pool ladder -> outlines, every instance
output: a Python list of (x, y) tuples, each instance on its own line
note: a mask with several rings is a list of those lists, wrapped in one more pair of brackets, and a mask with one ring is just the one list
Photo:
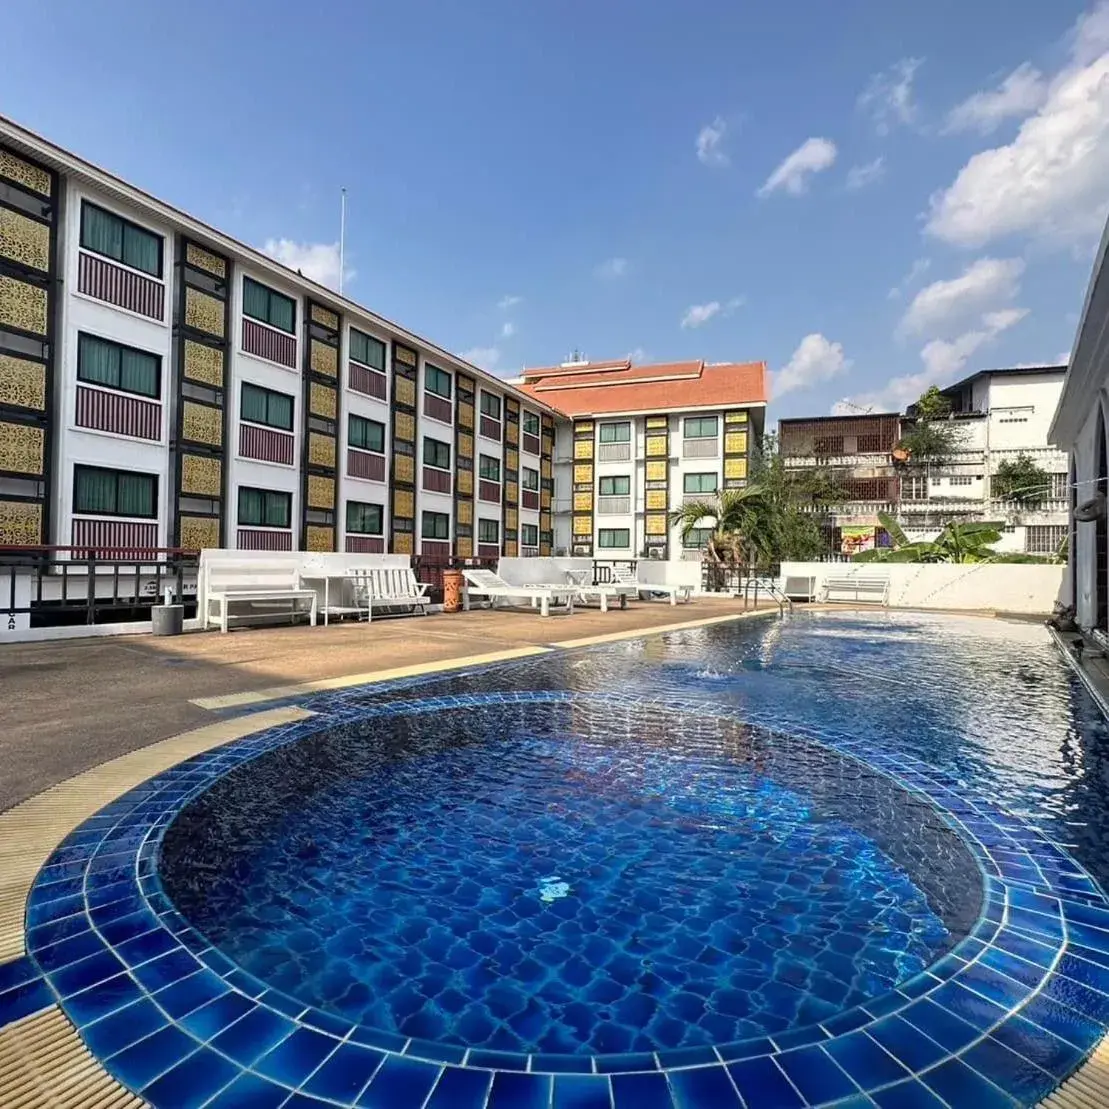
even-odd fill
[(777, 603), (780, 617), (784, 616), (786, 611), (793, 612), (793, 601), (781, 590), (774, 578), (754, 576), (746, 578), (738, 589), (732, 591), (732, 596), (738, 598), (743, 597), (745, 610), (753, 602), (757, 608), (760, 590)]

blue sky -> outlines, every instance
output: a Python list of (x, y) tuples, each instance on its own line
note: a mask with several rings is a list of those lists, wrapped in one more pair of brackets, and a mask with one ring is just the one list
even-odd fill
[(262, 4), (197, 0), (187, 5), (63, 1), (13, 6), (5, 15), (5, 68), (0, 111), (201, 218), (334, 283), (340, 186), (349, 190), (346, 291), (356, 300), (501, 374), (560, 360), (576, 347), (592, 358), (765, 360), (775, 372), (774, 417), (828, 413), (838, 401), (896, 409), (934, 380), (941, 384), (986, 366), (1053, 361), (1070, 346), (1109, 196), (1109, 8), (1078, 0), (931, 0), (926, 4), (891, 4), (884, 0), (521, 2)]

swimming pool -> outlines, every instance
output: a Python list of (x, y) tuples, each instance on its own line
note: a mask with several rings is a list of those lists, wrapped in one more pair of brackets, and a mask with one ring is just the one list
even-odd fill
[[(315, 719), (235, 743), (155, 780), (52, 863), (56, 869), (91, 855), (87, 870), (121, 891), (120, 851), (135, 850), (138, 885), (127, 916), (155, 913), (172, 940), (152, 940), (146, 916), (109, 942), (129, 970), (105, 1009), (67, 967), (52, 971), (51, 874), (32, 893), (30, 946), (70, 1015), (111, 1071), (157, 1105), (204, 1065), (216, 1106), (249, 1086), (300, 1104), (461, 1105), (821, 1105), (866, 1095), (877, 1105), (1033, 1105), (1076, 1065), (1109, 1025), (1109, 914), (1102, 893), (1109, 836), (1106, 727), (1038, 627), (983, 620), (841, 613), (725, 624), (310, 699)], [(173, 1046), (154, 1068), (128, 1037), (140, 1011)], [(89, 919), (104, 916), (86, 879)]]

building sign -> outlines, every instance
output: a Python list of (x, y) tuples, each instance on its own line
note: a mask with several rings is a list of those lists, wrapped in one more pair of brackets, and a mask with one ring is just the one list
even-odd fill
[(841, 552), (845, 555), (852, 556), (862, 551), (875, 549), (875, 528), (871, 526), (842, 526), (841, 531)]

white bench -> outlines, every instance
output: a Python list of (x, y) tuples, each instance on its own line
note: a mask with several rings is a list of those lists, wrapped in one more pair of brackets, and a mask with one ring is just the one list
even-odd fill
[(350, 571), (348, 577), (353, 582), (355, 599), (360, 609), (365, 608), (368, 622), (372, 622), (374, 608), (405, 607), (409, 610), (408, 614), (422, 613), (426, 615), (430, 598), (426, 595), (430, 585), (418, 581), (413, 570), (409, 568), (378, 568)]
[(572, 614), (574, 597), (578, 594), (580, 587), (573, 585), (560, 586), (552, 585), (512, 585), (491, 571), (479, 569), (464, 569), (463, 606), (464, 611), (470, 611), (472, 593), (487, 597), (494, 608), (497, 599), (528, 599), (534, 609), (538, 603), (542, 617), (550, 616), (550, 603), (562, 600), (566, 602), (568, 613)]
[(842, 602), (866, 602), (887, 605), (889, 592), (889, 578), (869, 573), (826, 578), (823, 584), (822, 598), (825, 603)]
[(291, 621), (307, 610), (312, 627), (316, 625), (317, 607), (317, 593), (313, 590), (301, 588), (296, 566), (244, 559), (220, 559), (205, 565), (201, 592), (203, 600), (202, 620), (204, 629), (217, 623), (223, 633), (228, 632), (232, 605), (249, 607), (244, 617), (270, 616), (287, 608)]
[(676, 606), (679, 599), (688, 603), (693, 593), (693, 586), (662, 583), (647, 583), (639, 581), (636, 571), (623, 567), (613, 566), (612, 571), (614, 583), (626, 591), (634, 591), (636, 598), (642, 593), (660, 593), (668, 596), (671, 606)]
[(812, 576), (786, 576), (783, 581), (782, 591), (785, 596), (792, 600), (802, 600), (810, 602), (816, 599), (816, 578)]

